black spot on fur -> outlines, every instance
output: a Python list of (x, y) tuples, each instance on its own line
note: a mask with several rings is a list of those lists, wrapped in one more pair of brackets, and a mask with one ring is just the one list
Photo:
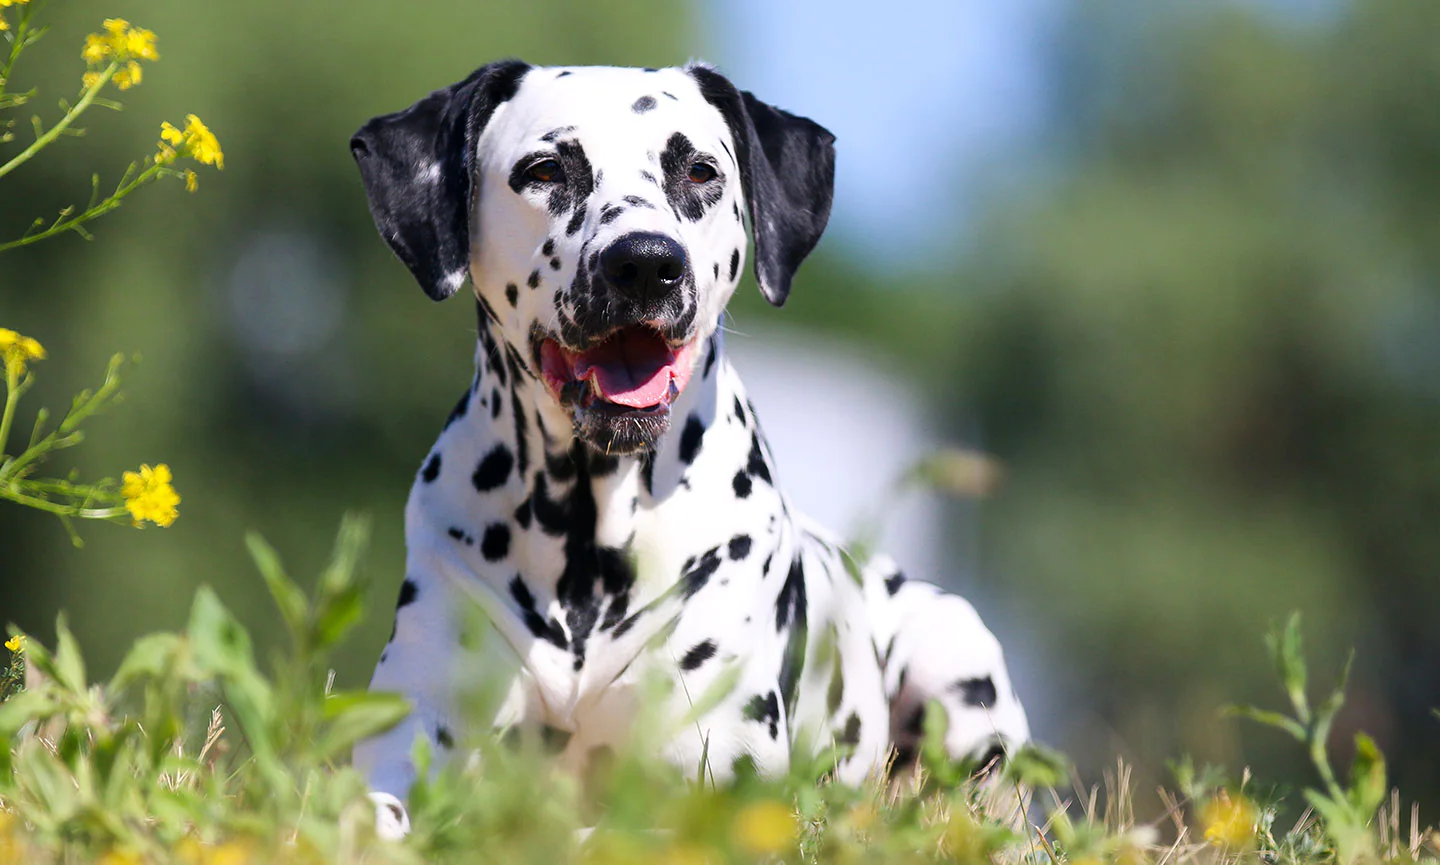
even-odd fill
[(527, 497), (516, 509), (514, 513), (514, 517), (517, 523), (524, 529), (528, 529), (531, 524), (533, 516), (531, 508), (531, 499)]
[(538, 287), (541, 278), (540, 271), (536, 268), (529, 276), (526, 281), (529, 288), (533, 289)]
[(577, 467), (572, 454), (568, 451), (553, 453), (546, 451), (545, 456), (545, 464), (547, 473), (557, 481), (568, 481), (576, 477)]
[(752, 540), (749, 535), (741, 534), (735, 536), (729, 541), (728, 548), (729, 557), (733, 560), (737, 561), (742, 560), (748, 556), (752, 547)]
[(780, 717), (779, 699), (776, 692), (773, 690), (764, 695), (756, 695), (747, 702), (742, 712), (744, 719), (769, 725), (769, 736), (774, 740), (778, 738), (778, 724)]
[(519, 474), (524, 475), (528, 468), (528, 447), (527, 424), (518, 387), (511, 387), (511, 408), (514, 422), (516, 442), (516, 455)]
[(678, 101), (679, 98), (667, 91), (662, 91), (663, 95), (672, 100)]
[(572, 71), (566, 70), (561, 72), (556, 76), (556, 80), (561, 78), (566, 77), (572, 74)]
[(448, 416), (444, 425), (443, 429), (447, 429), (466, 414), (471, 396), (471, 392), (468, 389), (459, 399)]
[(742, 469), (735, 474), (732, 484), (736, 496), (741, 499), (748, 498), (752, 491), (752, 482), (748, 474)]
[(729, 280), (734, 281), (738, 274), (740, 262), (740, 251), (738, 248), (733, 250), (730, 258), (729, 269)]
[(406, 607), (416, 600), (418, 593), (418, 588), (416, 583), (410, 578), (406, 578), (402, 583), (396, 605), (397, 610)]
[(587, 206), (582, 202), (576, 209), (566, 227), (566, 236), (572, 236), (577, 233), (582, 226), (587, 213)]
[(561, 261), (558, 257), (550, 258), (549, 264), (550, 268), (557, 271), (561, 268)]
[(505, 484), (514, 466), (514, 458), (509, 448), (501, 443), (494, 446), (481, 461), (472, 476), (472, 483), (477, 491), (486, 492), (496, 489)]
[(960, 679), (953, 683), (950, 687), (961, 695), (961, 699), (967, 706), (978, 707), (995, 707), (998, 694), (991, 676), (983, 677)]
[(884, 583), (889, 596), (894, 596), (899, 590), (906, 580), (905, 575), (898, 571), (885, 579)]
[(691, 648), (682, 658), (680, 662), (680, 668), (687, 672), (696, 670), (706, 661), (715, 655), (717, 648), (715, 642), (707, 639)]
[(843, 730), (837, 738), (837, 744), (853, 748), (859, 745), (861, 727), (861, 722), (857, 713), (852, 711), (847, 720)]
[(720, 266), (718, 262), (713, 263), (713, 274), (714, 278), (718, 279), (719, 275), (719, 268)]
[(552, 536), (563, 536), (569, 528), (568, 503), (563, 499), (552, 499), (549, 495), (549, 486), (545, 476), (537, 471), (536, 476), (531, 508), (535, 518), (543, 532)]
[(552, 256), (554, 253), (554, 238), (547, 238), (541, 249), (542, 256)]
[(444, 724), (436, 726), (435, 735), (437, 744), (446, 749), (453, 749), (455, 745), (455, 741), (451, 732)]
[(647, 199), (634, 195), (626, 195), (622, 200), (627, 204), (633, 207), (645, 209), (654, 209), (654, 205), (650, 203)]
[(649, 95), (638, 98), (632, 105), (632, 111), (638, 114), (643, 114), (655, 108), (657, 103), (654, 97)]
[(666, 196), (668, 202), (681, 217), (692, 222), (699, 221), (708, 209), (723, 197), (723, 183), (718, 175), (705, 183), (695, 183), (688, 178), (690, 167), (700, 156), (689, 139), (683, 133), (675, 132), (670, 136), (660, 158)]
[(743, 405), (738, 397), (735, 397), (733, 407), (733, 412), (736, 419), (743, 424), (745, 421), (745, 414)]
[(660, 185), (655, 175), (651, 172), (647, 170), (642, 170), (640, 174), (642, 178), (653, 184)]
[(789, 632), (779, 677), (780, 691), (788, 714), (793, 714), (798, 688), (800, 674), (804, 667), (808, 629), (806, 596), (803, 565), (798, 557), (792, 561), (786, 580), (778, 596), (776, 606), (776, 622), (777, 632), (782, 632), (788, 628)]
[(785, 582), (778, 596), (776, 606), (776, 628), (779, 632), (795, 622), (804, 622), (806, 617), (806, 600), (803, 564), (797, 556), (792, 562)]
[(433, 483), (437, 478), (441, 468), (441, 455), (437, 452), (432, 454), (424, 466), (421, 473), (422, 480), (426, 483)]
[(513, 283), (507, 283), (505, 290), (505, 295), (508, 302), (513, 308), (517, 305), (518, 297), (518, 287)]
[(757, 477), (769, 484), (773, 485), (772, 477), (757, 433), (752, 431), (751, 449), (748, 456), (746, 470), (751, 476)]
[(510, 593), (521, 611), (528, 630), (539, 639), (543, 639), (562, 649), (568, 648), (568, 641), (563, 631), (553, 619), (547, 622), (537, 611), (535, 601), (533, 596), (521, 577), (517, 575), (510, 583)]
[(680, 439), (679, 452), (680, 459), (687, 465), (693, 464), (694, 460), (701, 449), (705, 427), (698, 414), (692, 412), (688, 417)]
[(706, 551), (699, 560), (683, 570), (679, 586), (684, 597), (688, 599), (692, 597), (705, 586), (721, 564), (717, 546)]
[(702, 379), (708, 379), (718, 356), (718, 348), (715, 338), (712, 336), (708, 342), (708, 349), (705, 363), (702, 374)]
[(486, 528), (481, 541), (481, 552), (487, 561), (496, 562), (505, 558), (509, 552), (511, 540), (511, 531), (508, 525), (504, 523), (493, 523)]

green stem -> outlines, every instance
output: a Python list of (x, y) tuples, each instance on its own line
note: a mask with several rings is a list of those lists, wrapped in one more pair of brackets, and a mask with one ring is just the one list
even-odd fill
[(5, 456), (8, 437), (13, 421), (19, 395), (17, 391), (19, 382), (18, 370), (11, 370), (11, 364), (6, 363), (6, 400), (3, 415), (0, 415), (0, 459)]
[(69, 110), (65, 116), (47, 131), (38, 137), (35, 142), (8, 162), (0, 166), (0, 177), (3, 177), (28, 160), (51, 143), (81, 115), (91, 104), (104, 86), (118, 69), (119, 63), (113, 60), (93, 85), (87, 89), (81, 99)]
[(120, 206), (124, 198), (159, 175), (175, 170), (162, 165), (152, 164), (129, 183), (119, 188), (104, 200), (68, 220), (58, 221), (43, 231), (33, 234), (26, 235), (14, 241), (0, 243), (0, 252), (34, 243), (59, 234), (76, 229), (80, 226), (112, 211)]
[(0, 486), (0, 497), (39, 510), (61, 516), (70, 516), (88, 519), (109, 519), (126, 515), (124, 507), (110, 508), (87, 508), (79, 506), (61, 504), (29, 496)]

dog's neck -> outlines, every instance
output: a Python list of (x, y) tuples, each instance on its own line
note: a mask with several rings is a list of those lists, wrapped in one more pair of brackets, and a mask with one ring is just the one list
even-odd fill
[[(482, 320), (473, 386), (440, 439), (449, 484), (418, 483), (411, 504), (428, 512), (415, 526), (450, 523), (449, 536), (433, 542), (461, 544), (479, 554), (477, 574), (495, 592), (565, 630), (564, 641), (581, 662), (586, 635), (613, 626), (676, 583), (696, 551), (723, 544), (742, 534), (750, 506), (778, 512), (769, 457), (737, 377), (725, 359), (719, 332), (707, 339), (688, 387), (673, 404), (670, 427), (650, 451), (624, 456), (606, 455), (576, 437), (569, 417), (516, 349), (498, 338)], [(716, 513), (714, 501), (748, 499), (743, 507)]]

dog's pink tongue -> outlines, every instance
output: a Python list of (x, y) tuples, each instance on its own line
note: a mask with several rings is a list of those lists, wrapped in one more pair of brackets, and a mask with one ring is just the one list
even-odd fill
[(573, 376), (578, 380), (586, 380), (594, 371), (596, 396), (607, 401), (632, 408), (648, 408), (662, 403), (667, 397), (676, 355), (657, 335), (647, 331), (623, 331), (603, 344), (577, 356)]

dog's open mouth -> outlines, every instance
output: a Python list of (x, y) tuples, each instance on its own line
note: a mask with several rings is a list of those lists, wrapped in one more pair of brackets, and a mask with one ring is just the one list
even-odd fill
[(580, 409), (602, 408), (621, 413), (647, 413), (664, 411), (684, 391), (693, 370), (695, 345), (693, 341), (676, 348), (668, 344), (655, 329), (643, 324), (622, 328), (584, 351), (572, 352), (548, 338), (541, 345), (542, 373), (547, 384), (562, 403)]

